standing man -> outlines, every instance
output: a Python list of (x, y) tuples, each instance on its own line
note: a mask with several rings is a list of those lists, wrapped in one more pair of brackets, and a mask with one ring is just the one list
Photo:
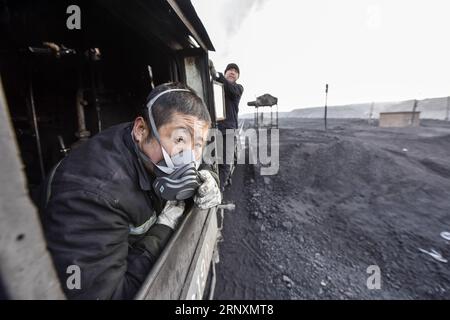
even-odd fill
[[(231, 167), (229, 160), (234, 161), (235, 130), (238, 128), (238, 116), (240, 100), (244, 90), (243, 86), (235, 82), (239, 79), (240, 73), (238, 65), (234, 63), (227, 64), (224, 74), (220, 73), (216, 74), (213, 64), (210, 62), (211, 73), (216, 81), (223, 83), (225, 94), (226, 119), (218, 122), (218, 127), (222, 134), (223, 138), (223, 155), (224, 159), (223, 164), (219, 164), (219, 168), (221, 191), (223, 192), (229, 178), (230, 178)], [(233, 148), (227, 147), (228, 143)], [(227, 142), (231, 140), (232, 142)]]

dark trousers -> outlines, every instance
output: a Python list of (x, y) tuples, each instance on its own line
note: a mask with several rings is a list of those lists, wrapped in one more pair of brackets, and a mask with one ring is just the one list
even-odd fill
[[(233, 131), (227, 134), (224, 129), (222, 132), (223, 143), (222, 164), (219, 164), (219, 170), (220, 186), (222, 191), (223, 191), (228, 179), (230, 178), (231, 169), (231, 165), (234, 161), (235, 141), (235, 136)], [(227, 148), (228, 143), (231, 145)]]

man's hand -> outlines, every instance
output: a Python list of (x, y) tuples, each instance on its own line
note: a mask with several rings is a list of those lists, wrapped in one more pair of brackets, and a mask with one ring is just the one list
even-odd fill
[(165, 206), (160, 215), (159, 215), (156, 223), (159, 224), (165, 225), (171, 228), (171, 229), (175, 229), (176, 226), (183, 213), (185, 208), (185, 204), (184, 201), (179, 201), (173, 200), (175, 201), (167, 201), (166, 205)]
[(203, 182), (199, 188), (196, 195), (195, 194), (194, 200), (195, 204), (201, 209), (206, 209), (211, 208), (220, 204), (222, 200), (221, 193), (217, 182), (208, 170), (201, 170), (198, 172), (200, 178)]
[(217, 73), (212, 60), (210, 58), (209, 61), (209, 67), (210, 73), (212, 78), (215, 79), (217, 78)]

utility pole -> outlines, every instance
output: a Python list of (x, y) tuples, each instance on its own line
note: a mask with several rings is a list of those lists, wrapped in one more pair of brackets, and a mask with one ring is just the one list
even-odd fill
[(446, 116), (445, 120), (448, 121), (450, 120), (449, 118), (450, 112), (450, 96), (448, 97), (447, 98), (447, 107)]
[(326, 88), (325, 93), (326, 94), (325, 101), (325, 106), (324, 117), (324, 121), (325, 131), (327, 131), (327, 105), (328, 89), (328, 84), (326, 84)]
[(372, 124), (372, 120), (374, 107), (374, 102), (372, 102), (371, 105), (370, 109), (369, 116), (368, 124), (370, 125)]
[(417, 109), (418, 103), (417, 99), (415, 99), (413, 104), (412, 117), (411, 115), (410, 125), (413, 126), (414, 124), (415, 114)]

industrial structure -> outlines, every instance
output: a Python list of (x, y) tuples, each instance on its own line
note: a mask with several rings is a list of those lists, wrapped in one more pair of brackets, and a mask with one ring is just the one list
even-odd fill
[[(259, 112), (259, 108), (270, 107), (270, 120), (269, 127), (274, 127), (278, 128), (278, 98), (275, 97), (269, 94), (264, 94), (264, 95), (257, 97), (255, 101), (248, 102), (247, 105), (255, 107), (254, 118), (254, 124), (256, 128), (264, 127), (264, 111)], [(273, 109), (274, 105), (276, 107), (275, 114), (275, 120), (272, 113), (274, 113)]]
[(380, 113), (379, 122), (379, 127), (415, 127), (420, 126), (420, 112), (414, 112), (406, 111), (404, 112), (384, 112)]
[[(115, 124), (134, 120), (136, 112), (154, 86), (171, 81), (183, 82), (195, 90), (208, 107), (214, 126), (215, 122), (214, 94), (208, 64), (208, 51), (214, 51), (214, 46), (189, 0), (122, 1), (118, 0), (69, 1), (31, 0), (18, 1), (5, 0), (0, 3), (0, 76), (0, 135), (1, 159), (0, 174), (2, 185), (0, 192), (0, 296), (12, 299), (65, 299), (53, 266), (50, 255), (47, 249), (38, 214), (30, 196), (55, 164), (74, 148), (97, 133)], [(217, 257), (216, 241), (218, 232), (217, 207), (198, 214), (199, 209), (191, 208), (166, 247), (135, 299), (201, 299), (204, 294), (213, 256)], [(80, 27), (73, 29), (68, 27), (69, 9), (75, 3), (81, 12)]]

